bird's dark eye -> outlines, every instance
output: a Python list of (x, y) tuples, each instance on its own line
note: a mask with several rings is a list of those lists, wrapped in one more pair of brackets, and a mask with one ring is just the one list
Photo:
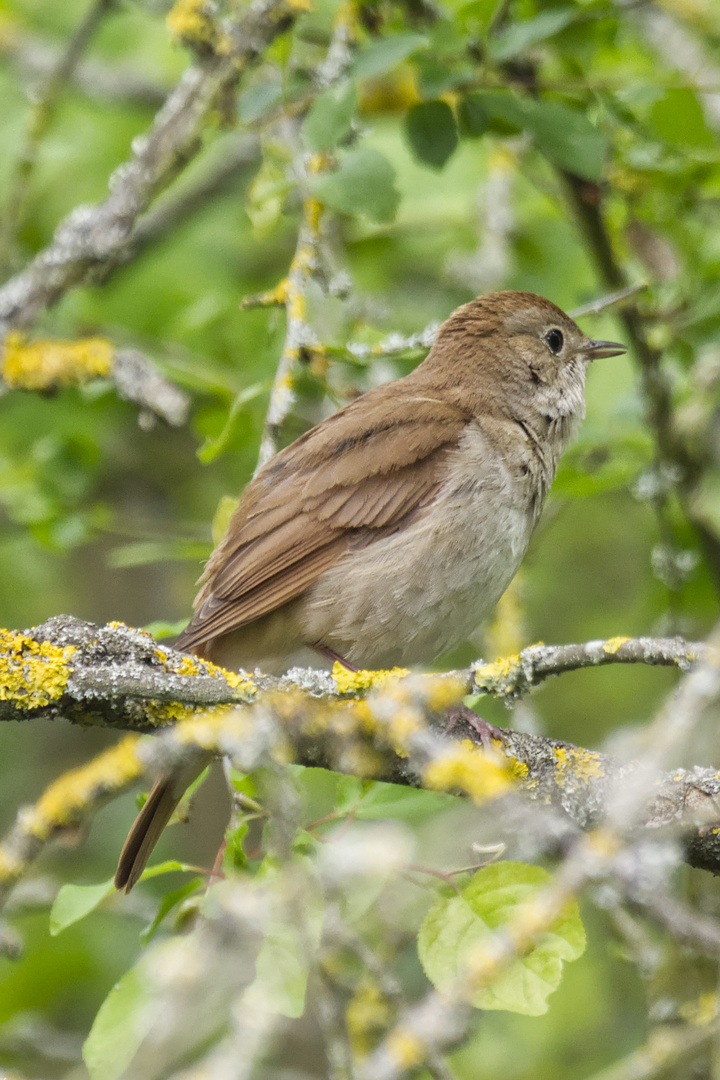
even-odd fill
[(550, 350), (554, 355), (558, 355), (562, 350), (564, 343), (564, 335), (559, 329), (553, 328), (546, 333), (544, 339)]

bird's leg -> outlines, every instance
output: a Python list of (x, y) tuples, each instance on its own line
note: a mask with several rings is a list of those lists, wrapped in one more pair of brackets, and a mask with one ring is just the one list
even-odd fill
[(486, 721), (479, 716), (467, 705), (460, 703), (448, 710), (446, 732), (451, 733), (460, 722), (464, 722), (475, 732), (479, 735), (482, 746), (486, 750), (490, 750), (492, 741), (504, 742), (504, 733), (502, 729)]
[(334, 663), (338, 662), (349, 671), (354, 673), (360, 669), (349, 662), (332, 649), (320, 642), (316, 642), (311, 646), (316, 652)]

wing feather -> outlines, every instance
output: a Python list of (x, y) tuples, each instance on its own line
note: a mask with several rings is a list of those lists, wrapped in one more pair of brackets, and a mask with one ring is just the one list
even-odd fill
[(395, 532), (412, 512), (425, 506), (442, 483), (448, 452), (456, 445), (468, 417), (461, 409), (437, 396), (414, 395), (402, 380), (364, 395), (315, 428), (271, 460), (246, 489), (225, 536), (207, 564), (192, 621), (177, 643), (180, 648), (192, 648), (250, 623), (300, 595), (352, 547), (362, 546), (380, 534)]

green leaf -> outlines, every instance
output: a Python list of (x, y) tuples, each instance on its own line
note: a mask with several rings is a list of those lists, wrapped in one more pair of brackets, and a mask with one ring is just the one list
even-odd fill
[(279, 82), (263, 82), (248, 87), (238, 98), (237, 107), (240, 118), (244, 123), (249, 124), (260, 119), (282, 100), (282, 88)]
[(525, 127), (532, 133), (539, 148), (554, 164), (588, 180), (597, 181), (601, 179), (607, 147), (607, 141), (604, 135), (591, 124), (584, 113), (556, 102), (541, 101), (525, 104)]
[(314, 178), (311, 182), (311, 190), (321, 201), (336, 210), (352, 215), (360, 213), (375, 221), (385, 223), (393, 220), (400, 201), (400, 195), (395, 185), (395, 170), (387, 159), (375, 149), (357, 148), (346, 152), (342, 155), (339, 168), (333, 172)]
[(490, 122), (490, 116), (483, 103), (482, 96), (472, 93), (465, 96), (460, 102), (458, 108), (458, 125), (462, 135), (470, 137), (477, 137), (483, 135), (488, 129)]
[(555, 8), (543, 12), (534, 17), (516, 22), (495, 36), (488, 44), (488, 56), (497, 63), (503, 62), (519, 54), (531, 46), (547, 39), (566, 27), (577, 17), (577, 10), (570, 8)]
[[(520, 906), (530, 901), (550, 881), (550, 875), (542, 868), (511, 862), (499, 862), (479, 870), (459, 895), (441, 897), (427, 915), (418, 934), (418, 951), (422, 965), (429, 979), (440, 990), (448, 990), (464, 972), (473, 950), (480, 947), (508, 923)], [(478, 1008), (510, 1011), (528, 1015), (541, 1015), (548, 1010), (548, 996), (560, 985), (563, 962), (577, 959), (585, 950), (585, 934), (577, 906), (573, 901), (552, 927), (528, 954), (515, 960), (494, 983), (474, 996), (471, 1003)]]
[(597, 181), (601, 179), (607, 144), (606, 136), (591, 124), (584, 113), (558, 102), (520, 100), (510, 93), (502, 91), (487, 91), (468, 95), (474, 110), (484, 110), (488, 117), (488, 128), (502, 134), (513, 134), (525, 129), (531, 133), (538, 147), (554, 164), (588, 180)]
[(208, 545), (202, 541), (168, 539), (160, 541), (137, 541), (115, 547), (107, 555), (108, 565), (114, 569), (134, 567), (171, 561), (182, 561), (186, 560), (198, 562), (207, 557)]
[(637, 478), (641, 471), (649, 467), (652, 461), (652, 446), (641, 437), (628, 436), (618, 436), (611, 445), (600, 443), (586, 445), (581, 442), (572, 447), (569, 453), (563, 457), (552, 489), (556, 496), (578, 498), (596, 495), (600, 492), (627, 489)]
[(341, 775), (336, 786), (334, 811), (340, 816), (354, 811), (358, 806), (363, 794), (368, 789), (368, 783), (350, 775)]
[(497, 0), (470, 0), (470, 2), (459, 7), (454, 17), (454, 22), (464, 34), (470, 35), (474, 38), (480, 40), (485, 37), (497, 10)]
[(347, 82), (325, 92), (316, 99), (309, 111), (302, 125), (301, 136), (306, 147), (313, 151), (325, 151), (335, 148), (349, 132), (357, 105), (356, 91), (353, 82)]
[(400, 785), (378, 781), (370, 783), (354, 810), (354, 816), (359, 819), (371, 820), (392, 819), (410, 822), (418, 822), (434, 816), (447, 807), (456, 805), (456, 797), (442, 793), (404, 787)]
[(173, 872), (188, 872), (197, 868), (174, 859), (172, 859), (147, 867), (143, 872), (140, 880), (144, 881)]
[(414, 105), (407, 114), (405, 124), (406, 135), (414, 154), (419, 161), (436, 169), (441, 169), (453, 154), (458, 144), (457, 128), (453, 111), (447, 103), (439, 100)]
[(247, 415), (244, 411), (244, 406), (260, 395), (268, 392), (272, 385), (269, 380), (256, 383), (237, 394), (234, 399), (229, 410), (225, 424), (217, 436), (207, 436), (203, 444), (197, 451), (198, 459), (204, 464), (209, 464), (225, 451), (233, 436), (240, 420), (247, 424)]
[(111, 990), (99, 1010), (83, 1048), (83, 1058), (92, 1080), (117, 1080), (126, 1070), (141, 1043), (153, 1026), (155, 1019), (151, 1005), (151, 996), (147, 983), (136, 968), (127, 971)]
[(670, 143), (701, 148), (717, 146), (717, 141), (706, 125), (704, 113), (696, 95), (692, 90), (684, 88), (669, 89), (655, 104), (651, 110), (650, 121), (658, 135), (665, 141)]
[(275, 155), (266, 152), (261, 165), (250, 186), (246, 203), (246, 211), (255, 230), (261, 234), (268, 232), (276, 223), (281, 213), (287, 197), (292, 188), (292, 183), (287, 173), (286, 162), (278, 160)]
[(177, 637), (185, 629), (188, 624), (188, 618), (186, 617), (176, 621), (156, 620), (147, 624), (143, 628), (157, 640), (162, 640), (172, 637)]
[(353, 67), (353, 73), (356, 78), (363, 79), (375, 78), (389, 71), (421, 49), (427, 48), (429, 43), (428, 39), (425, 35), (413, 33), (405, 33), (396, 35), (385, 37), (365, 47), (358, 52)]
[(155, 916), (151, 922), (140, 934), (140, 943), (146, 945), (152, 939), (163, 920), (169, 912), (186, 898), (205, 884), (204, 878), (198, 876), (177, 889), (168, 893), (162, 898)]
[(519, 134), (525, 126), (525, 116), (520, 103), (511, 93), (500, 91), (490, 91), (488, 92), (479, 92), (472, 95), (473, 104), (476, 109), (480, 107), (484, 108), (489, 119), (488, 124), (489, 129), (499, 134)]
[(93, 885), (84, 885), (66, 884), (61, 887), (53, 903), (50, 913), (49, 922), (51, 935), (56, 936), (69, 926), (79, 921), (96, 908), (109, 895), (113, 892), (114, 883), (112, 878), (107, 881)]

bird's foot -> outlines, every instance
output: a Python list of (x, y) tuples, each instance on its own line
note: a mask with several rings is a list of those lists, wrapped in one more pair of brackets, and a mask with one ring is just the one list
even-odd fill
[(451, 733), (460, 722), (465, 722), (479, 737), (484, 750), (490, 750), (493, 740), (503, 742), (504, 738), (504, 733), (502, 729), (484, 720), (466, 705), (461, 703), (448, 710), (446, 732)]

